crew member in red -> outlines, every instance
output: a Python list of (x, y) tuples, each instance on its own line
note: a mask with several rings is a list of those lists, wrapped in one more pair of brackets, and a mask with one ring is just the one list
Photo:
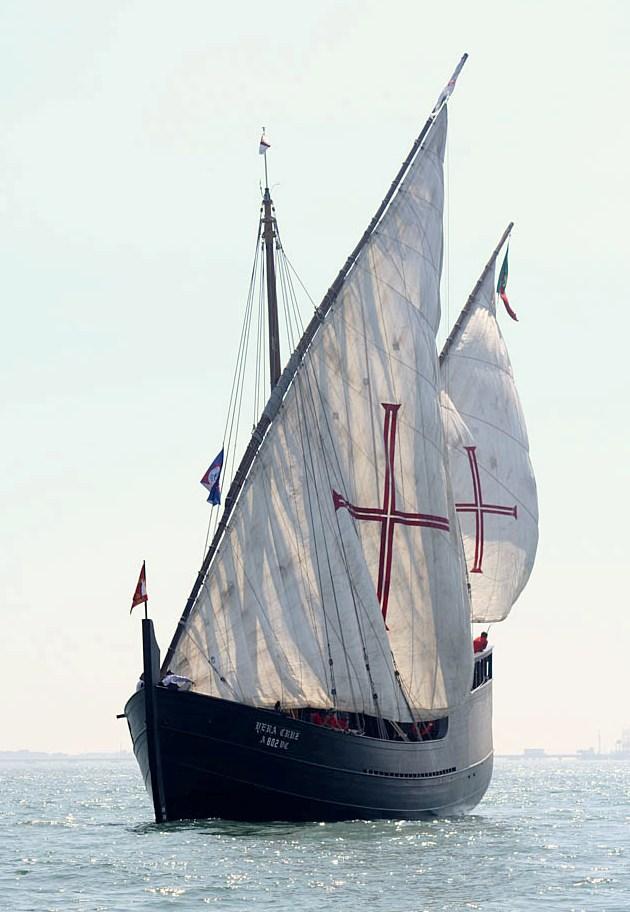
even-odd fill
[(483, 631), (478, 637), (474, 639), (473, 644), (474, 653), (480, 653), (484, 651), (487, 647), (488, 643), (488, 636), (487, 632)]
[(337, 730), (341, 729), (341, 725), (340, 720), (336, 711), (332, 710), (329, 713), (324, 724), (333, 729)]

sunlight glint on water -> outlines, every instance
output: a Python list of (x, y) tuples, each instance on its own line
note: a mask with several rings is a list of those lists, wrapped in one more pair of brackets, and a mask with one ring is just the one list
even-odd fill
[(475, 815), (458, 819), (424, 822), (356, 822), (333, 824), (247, 824), (216, 821), (155, 825), (135, 761), (52, 761), (0, 762), (0, 908), (18, 912), (67, 912), (71, 910), (126, 912), (131, 909), (224, 909), (360, 910), (396, 912), (560, 910), (564, 912), (628, 912), (630, 908), (630, 765), (604, 761), (498, 761), (491, 789)]

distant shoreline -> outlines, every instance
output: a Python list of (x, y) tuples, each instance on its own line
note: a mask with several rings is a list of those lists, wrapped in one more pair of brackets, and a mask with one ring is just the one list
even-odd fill
[(19, 750), (17, 751), (0, 751), (0, 761), (23, 760), (31, 761), (48, 760), (128, 760), (133, 759), (133, 753), (129, 751), (95, 752), (73, 753)]
[[(133, 760), (133, 753), (129, 750), (105, 752), (93, 752), (73, 753), (18, 750), (16, 751), (0, 751), (0, 762), (21, 761), (33, 762), (38, 761), (63, 760), (81, 761), (94, 760), (105, 760), (124, 761)], [(546, 753), (542, 751), (532, 751), (516, 754), (495, 754), (495, 760), (518, 760), (535, 761), (579, 759), (588, 763), (594, 760), (613, 760), (630, 762), (630, 753), (626, 751), (607, 753), (597, 753), (590, 751), (579, 751), (575, 753)]]

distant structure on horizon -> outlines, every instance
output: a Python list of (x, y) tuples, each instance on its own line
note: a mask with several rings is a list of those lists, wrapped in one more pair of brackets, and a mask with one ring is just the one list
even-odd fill
[(624, 728), (621, 736), (615, 743), (613, 750), (608, 752), (592, 747), (584, 749), (578, 749), (573, 753), (547, 753), (543, 747), (524, 747), (522, 755), (506, 755), (514, 758), (533, 759), (551, 759), (574, 758), (587, 760), (598, 759), (606, 759), (630, 761), (630, 728)]

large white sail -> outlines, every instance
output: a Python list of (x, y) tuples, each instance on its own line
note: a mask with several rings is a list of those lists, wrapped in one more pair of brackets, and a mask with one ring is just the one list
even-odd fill
[(497, 321), (493, 262), (466, 308), (460, 328), (442, 359), (443, 414), (449, 449), (450, 472), (467, 561), (472, 592), (472, 620), (486, 623), (504, 619), (527, 582), (533, 565), (538, 539), (538, 512), (536, 486), (529, 456), (527, 432), (506, 346)]
[(446, 464), (446, 449), (439, 402), (439, 371), (435, 341), (440, 314), (439, 288), (442, 259), (443, 164), (447, 119), (444, 107), (390, 206), (363, 249), (313, 341), (260, 448), (170, 662), (172, 669), (194, 678), (196, 690), (255, 705), (332, 706), (406, 721), (421, 712), (435, 717), (460, 703), (470, 689), (472, 665), (465, 569)]

